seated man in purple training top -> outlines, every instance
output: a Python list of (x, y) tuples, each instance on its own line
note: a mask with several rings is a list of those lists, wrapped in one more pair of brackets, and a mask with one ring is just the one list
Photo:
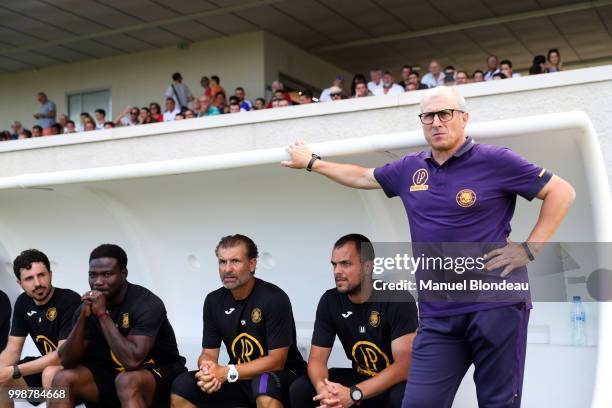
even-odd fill
[[(287, 147), (291, 159), (281, 163), (287, 167), (317, 172), (345, 186), (363, 189), (382, 188), (388, 197), (399, 196), (403, 201), (409, 221), (412, 241), (416, 243), (450, 243), (454, 242), (499, 243), (499, 249), (488, 253), (485, 259), (485, 269), (503, 278), (517, 274), (526, 277), (526, 264), (537, 256), (560, 225), (575, 197), (575, 191), (566, 181), (506, 148), (476, 143), (464, 133), (469, 117), (464, 99), (453, 87), (438, 87), (427, 91), (421, 103), (420, 117), (425, 138), (431, 150), (410, 154), (394, 162), (375, 169), (324, 161), (300, 141)], [(403, 402), (403, 407), (451, 407), (458, 387), (469, 366), (473, 364), (479, 407), (520, 407), (530, 303), (528, 299), (514, 302), (426, 302), (419, 296), (419, 329), (414, 341), (411, 367)], [(530, 234), (523, 243), (506, 242), (511, 230), (510, 225), (518, 195), (528, 200), (537, 198), (543, 201), (539, 216)], [(417, 275), (417, 281), (426, 277)]]

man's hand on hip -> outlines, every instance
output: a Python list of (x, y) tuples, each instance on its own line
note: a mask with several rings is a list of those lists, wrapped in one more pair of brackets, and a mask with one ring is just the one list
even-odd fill
[(490, 271), (500, 268), (504, 268), (500, 275), (502, 277), (506, 277), (513, 270), (528, 264), (530, 260), (528, 255), (521, 243), (519, 243), (508, 241), (507, 245), (501, 248), (496, 249), (484, 255), (484, 259), (488, 262), (485, 263), (485, 268)]

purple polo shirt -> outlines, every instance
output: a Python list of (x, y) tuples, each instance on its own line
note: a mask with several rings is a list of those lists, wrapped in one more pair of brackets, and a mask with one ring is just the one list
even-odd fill
[[(404, 204), (410, 226), (412, 243), (450, 243), (454, 242), (505, 243), (511, 231), (510, 222), (514, 212), (517, 194), (531, 201), (551, 178), (553, 173), (531, 163), (507, 148), (475, 143), (468, 137), (460, 149), (441, 166), (434, 160), (430, 151), (409, 154), (396, 161), (375, 169), (374, 176), (389, 198), (399, 196)], [(507, 302), (429, 302), (419, 301), (420, 316), (448, 316), (495, 308), (511, 304)], [(511, 272), (507, 280), (514, 282), (527, 282), (527, 268), (520, 268)], [(417, 280), (425, 278), (417, 272)]]

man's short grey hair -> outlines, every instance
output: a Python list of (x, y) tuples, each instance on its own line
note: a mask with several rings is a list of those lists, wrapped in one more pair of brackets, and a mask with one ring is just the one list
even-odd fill
[(457, 109), (464, 111), (467, 111), (467, 104), (463, 96), (457, 91), (456, 87), (452, 86), (437, 86), (426, 91), (424, 97), (422, 98), (420, 106), (421, 112), (423, 112), (424, 102), (429, 98), (435, 96), (441, 96), (439, 95), (447, 96), (451, 98), (455, 101)]

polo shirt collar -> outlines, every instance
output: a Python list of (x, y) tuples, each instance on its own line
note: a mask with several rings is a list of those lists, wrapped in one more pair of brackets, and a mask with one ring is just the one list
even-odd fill
[[(464, 144), (453, 154), (453, 157), (459, 158), (460, 157), (472, 149), (475, 143), (472, 138), (468, 136), (465, 140)], [(430, 148), (429, 150), (425, 151), (424, 154), (424, 158), (427, 159), (432, 159), (432, 152)]]

